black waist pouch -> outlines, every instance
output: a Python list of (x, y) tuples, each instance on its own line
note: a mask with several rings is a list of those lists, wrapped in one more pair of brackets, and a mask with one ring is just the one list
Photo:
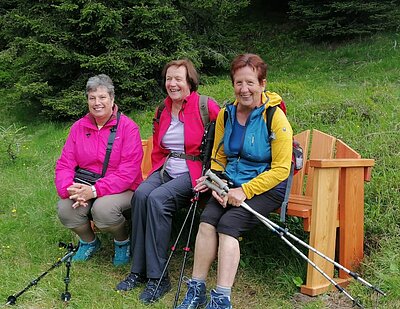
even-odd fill
[(100, 178), (102, 178), (101, 174), (98, 174), (78, 167), (75, 169), (74, 182), (79, 183), (90, 185), (94, 185)]

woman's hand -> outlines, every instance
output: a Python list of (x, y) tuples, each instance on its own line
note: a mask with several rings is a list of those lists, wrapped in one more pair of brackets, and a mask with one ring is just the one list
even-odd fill
[(233, 206), (238, 207), (245, 201), (246, 197), (246, 196), (242, 188), (243, 187), (240, 187), (236, 188), (230, 189), (227, 195), (227, 203)]
[(92, 190), (91, 186), (83, 184), (77, 183), (72, 183), (74, 184), (67, 188), (67, 192), (68, 191), (70, 196), (69, 197), (70, 199), (75, 201), (76, 202), (72, 205), (73, 209), (81, 206), (85, 207), (88, 205), (87, 201), (93, 198), (94, 198), (94, 194)]
[(196, 180), (196, 187), (195, 185), (194, 190), (197, 192), (202, 192), (200, 193), (206, 192), (209, 188), (204, 184), (203, 183), (207, 178), (207, 176), (202, 176)]
[(220, 196), (216, 191), (212, 191), (212, 195), (221, 205), (221, 206), (225, 208), (227, 205), (228, 196), (227, 195), (223, 196)]

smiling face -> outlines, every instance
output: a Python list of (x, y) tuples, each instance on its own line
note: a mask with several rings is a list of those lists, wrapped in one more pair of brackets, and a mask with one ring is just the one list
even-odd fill
[(185, 98), (190, 94), (190, 86), (187, 80), (187, 69), (183, 66), (171, 66), (166, 70), (165, 81), (165, 87), (169, 97), (171, 98), (173, 102), (178, 103), (182, 103)]
[(110, 94), (108, 93), (107, 88), (103, 86), (99, 86), (94, 90), (89, 92), (87, 97), (88, 99), (88, 106), (90, 114), (95, 118), (98, 125), (104, 125), (111, 116), (112, 114), (112, 110), (114, 103), (114, 98), (111, 98)]
[(237, 70), (234, 74), (233, 79), (233, 83), (235, 96), (241, 106), (243, 107), (252, 109), (262, 104), (262, 93), (265, 87), (266, 82), (265, 79), (260, 83), (258, 79), (258, 73), (249, 66), (245, 66)]

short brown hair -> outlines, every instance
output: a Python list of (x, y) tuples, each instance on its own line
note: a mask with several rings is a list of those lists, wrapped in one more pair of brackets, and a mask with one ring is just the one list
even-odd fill
[(165, 85), (166, 75), (166, 73), (169, 67), (174, 66), (181, 67), (179, 66), (183, 66), (187, 69), (187, 74), (186, 79), (190, 86), (190, 92), (198, 90), (199, 80), (198, 74), (193, 64), (190, 60), (185, 58), (186, 59), (175, 60), (168, 62), (164, 67), (162, 73), (163, 81), (163, 85)]
[(267, 69), (267, 65), (260, 56), (259, 56), (255, 54), (247, 53), (245, 54), (241, 54), (235, 57), (231, 64), (230, 75), (232, 83), (233, 85), (234, 81), (234, 75), (236, 71), (244, 67), (248, 66), (252, 68), (253, 70), (257, 72), (257, 75), (259, 83), (262, 83), (263, 80), (266, 79)]

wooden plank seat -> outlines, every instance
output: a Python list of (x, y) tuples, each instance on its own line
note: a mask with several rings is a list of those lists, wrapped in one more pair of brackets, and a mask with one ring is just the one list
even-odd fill
[[(355, 271), (363, 257), (364, 223), (364, 181), (369, 181), (371, 177), (371, 169), (374, 164), (374, 159), (361, 159), (360, 155), (339, 139), (317, 130), (306, 130), (296, 135), (294, 139), (299, 142), (303, 149), (305, 160), (304, 168), (294, 176), (287, 211), (287, 216), (295, 216), (303, 219), (303, 228), (310, 233), (309, 240), (310, 245), (330, 258), (335, 260), (335, 252), (338, 252), (336, 260), (345, 267)], [(320, 294), (328, 290), (330, 283), (317, 271), (308, 264), (306, 282), (301, 288), (302, 293), (313, 296)], [(151, 157), (152, 143), (151, 139), (142, 141), (144, 155), (142, 166), (143, 177), (146, 178), (151, 166)], [(322, 269), (329, 277), (334, 277), (334, 265), (310, 251), (308, 257)], [(345, 272), (339, 270), (339, 275), (335, 280), (340, 284), (347, 284), (350, 279)]]

